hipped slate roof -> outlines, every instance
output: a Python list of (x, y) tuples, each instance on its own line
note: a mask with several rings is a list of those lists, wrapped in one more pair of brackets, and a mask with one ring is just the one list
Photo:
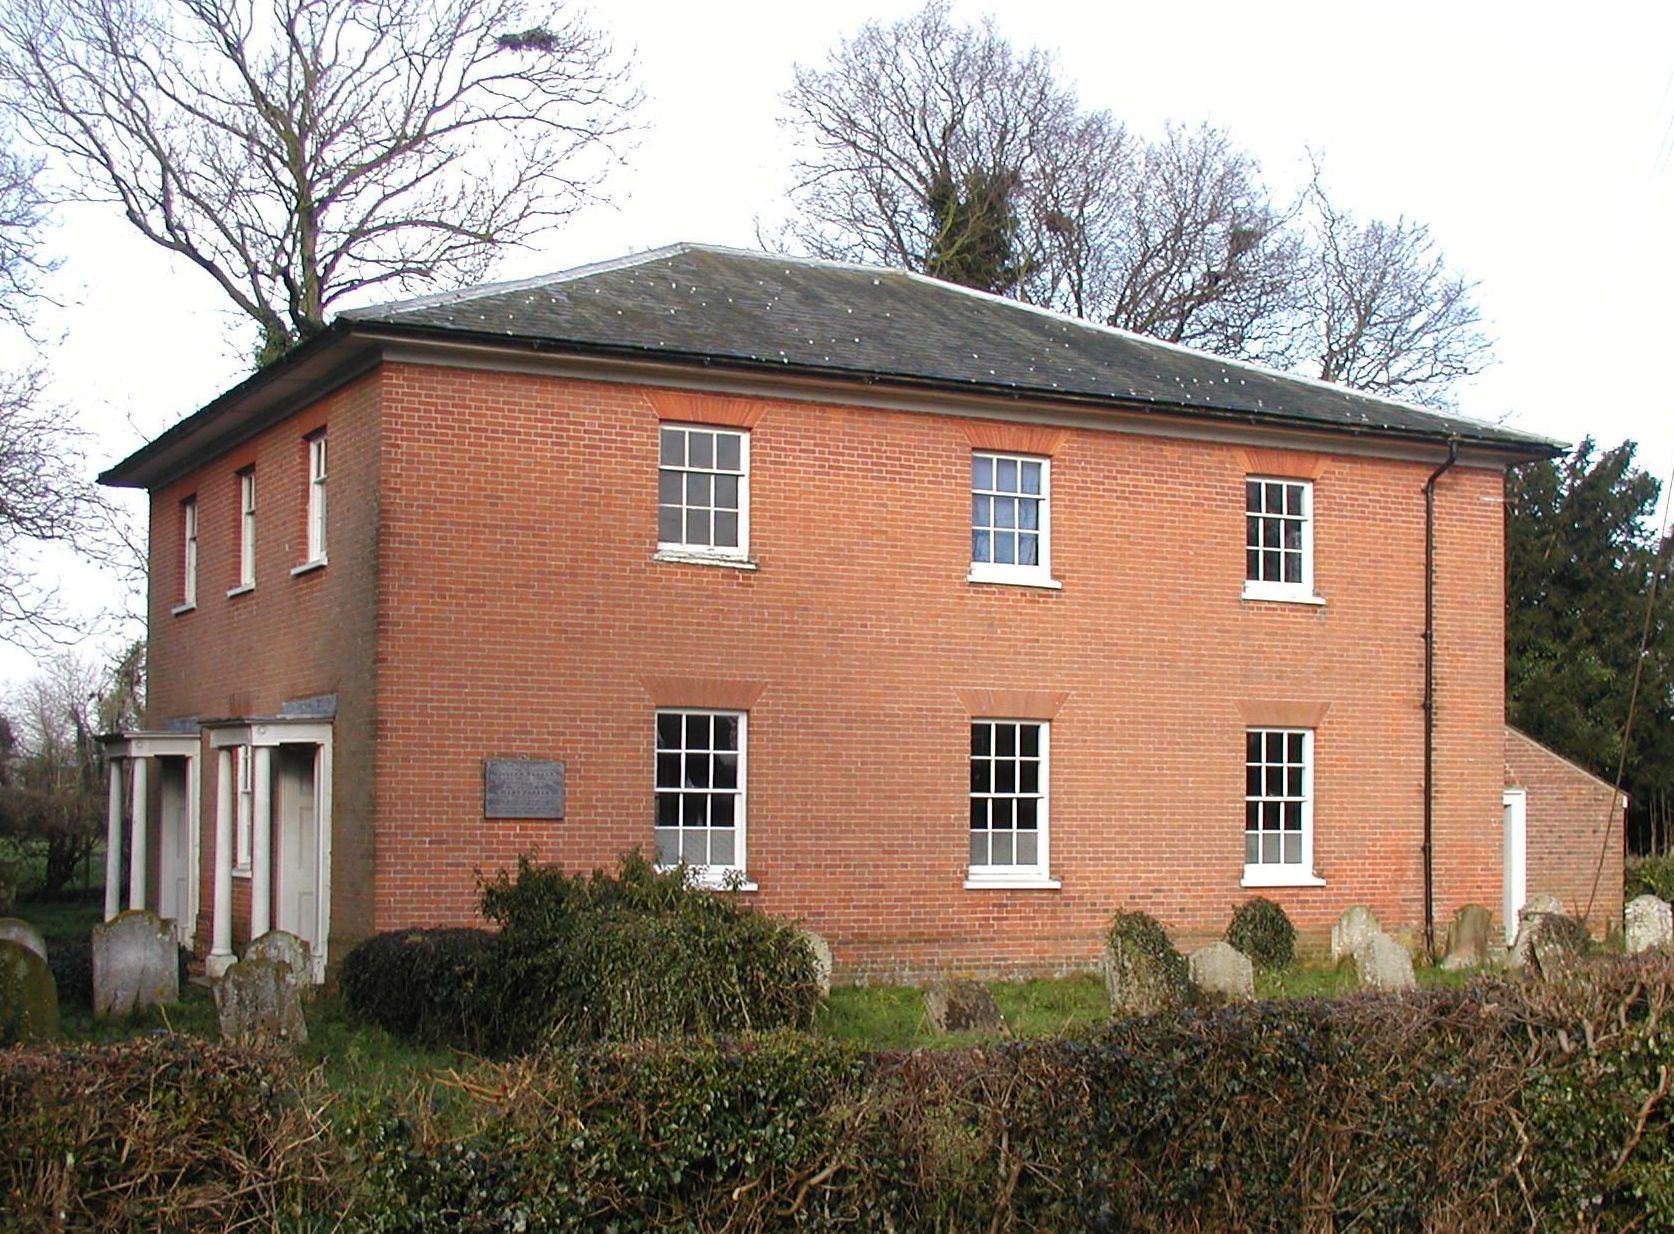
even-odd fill
[(907, 272), (689, 244), (682, 244), (568, 272), (344, 312), (333, 328), (208, 406), (100, 477), (109, 484), (153, 484), (212, 445), (211, 420), (261, 401), (264, 382), (305, 386), (304, 373), (324, 373), (326, 353), (347, 337), (374, 335), (495, 343), (530, 350), (688, 363), (706, 368), (923, 387), (1182, 415), (1476, 445), (1524, 458), (1548, 457), (1563, 448), (1551, 439), (1284, 374), (1072, 318)]

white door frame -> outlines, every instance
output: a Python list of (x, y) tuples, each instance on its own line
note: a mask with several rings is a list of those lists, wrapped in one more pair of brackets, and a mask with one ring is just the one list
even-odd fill
[(1527, 900), (1527, 791), (1520, 787), (1506, 787), (1502, 795), (1502, 909), (1507, 944), (1514, 941), (1521, 911)]

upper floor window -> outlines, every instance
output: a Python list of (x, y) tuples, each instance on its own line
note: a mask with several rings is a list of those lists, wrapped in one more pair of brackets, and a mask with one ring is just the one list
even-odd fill
[(1245, 886), (1286, 885), (1317, 882), (1313, 870), (1313, 732), (1301, 729), (1253, 728), (1246, 730)]
[(744, 871), (746, 794), (745, 739), (746, 714), (739, 712), (681, 710), (658, 710), (655, 719), (654, 836), (658, 865), (686, 864), (698, 880), (718, 885)]
[(742, 558), (748, 553), (748, 493), (749, 435), (745, 431), (665, 425), (660, 428), (658, 498), (658, 546), (661, 551), (689, 552), (708, 556)]
[(1048, 882), (1048, 725), (1043, 722), (982, 719), (970, 723), (969, 866), (967, 885), (1033, 883)]
[(981, 452), (972, 455), (971, 502), (971, 559), (969, 580), (1054, 585), (1050, 578), (1049, 507), (1049, 459)]
[(182, 556), (181, 590), (180, 601), (175, 611), (180, 612), (194, 608), (196, 601), (198, 562), (198, 514), (196, 496), (186, 498), (181, 502)]
[(307, 439), (308, 455), (307, 528), (307, 564), (322, 562), (327, 559), (327, 504), (328, 446), (326, 433), (322, 430)]
[(1246, 478), (1246, 574), (1244, 595), (1256, 599), (1314, 599), (1312, 568), (1312, 485), (1310, 481), (1252, 478)]
[(256, 482), (254, 468), (248, 468), (238, 473), (240, 501), (238, 533), (239, 555), (239, 576), (235, 591), (252, 588), (255, 584), (255, 546)]

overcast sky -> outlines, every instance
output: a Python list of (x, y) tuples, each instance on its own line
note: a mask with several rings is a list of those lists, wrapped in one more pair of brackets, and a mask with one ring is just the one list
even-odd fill
[[(1014, 44), (1052, 48), (1086, 104), (1106, 108), (1136, 131), (1152, 135), (1167, 121), (1216, 123), (1254, 154), (1279, 196), (1300, 187), (1310, 149), (1323, 156), (1333, 200), (1361, 215), (1426, 221), (1453, 265), (1473, 279), (1499, 363), (1459, 392), (1462, 413), (1574, 441), (1588, 433), (1607, 445), (1629, 437), (1641, 442), (1640, 464), (1666, 481), (1674, 464), (1674, 416), (1655, 378), (1674, 320), (1674, 4), (1249, 3), (1050, 5), (1034, 0), (956, 1), (955, 14), (973, 20), (988, 12)], [(775, 2), (697, 4), (617, 0), (592, 6), (596, 19), (635, 57), (646, 92), (641, 140), (606, 190), (615, 205), (587, 210), (533, 251), (511, 255), (498, 274), (517, 278), (683, 240), (752, 246), (757, 224), (782, 218), (790, 143), (777, 122), (793, 63), (816, 63), (836, 40), (870, 18), (893, 20), (917, 7), (905, 0), (808, 8)], [(54, 393), (94, 435), (92, 463), (106, 467), (246, 374), (249, 341), (203, 274), (170, 262), (108, 213), (82, 206), (66, 214), (50, 240), (64, 261), (53, 288), (65, 307), (52, 315)], [(111, 589), (73, 569), (64, 590), (86, 606), (110, 601)], [(27, 656), (0, 648), (0, 684), (29, 669)]]

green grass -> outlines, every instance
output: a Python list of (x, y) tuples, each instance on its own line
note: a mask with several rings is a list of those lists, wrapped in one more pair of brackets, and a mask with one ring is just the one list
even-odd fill
[(53, 938), (84, 934), (103, 918), (103, 892), (97, 889), (92, 891), (81, 891), (59, 899), (45, 900), (29, 897), (21, 898), (11, 914), (29, 922), (49, 941)]

